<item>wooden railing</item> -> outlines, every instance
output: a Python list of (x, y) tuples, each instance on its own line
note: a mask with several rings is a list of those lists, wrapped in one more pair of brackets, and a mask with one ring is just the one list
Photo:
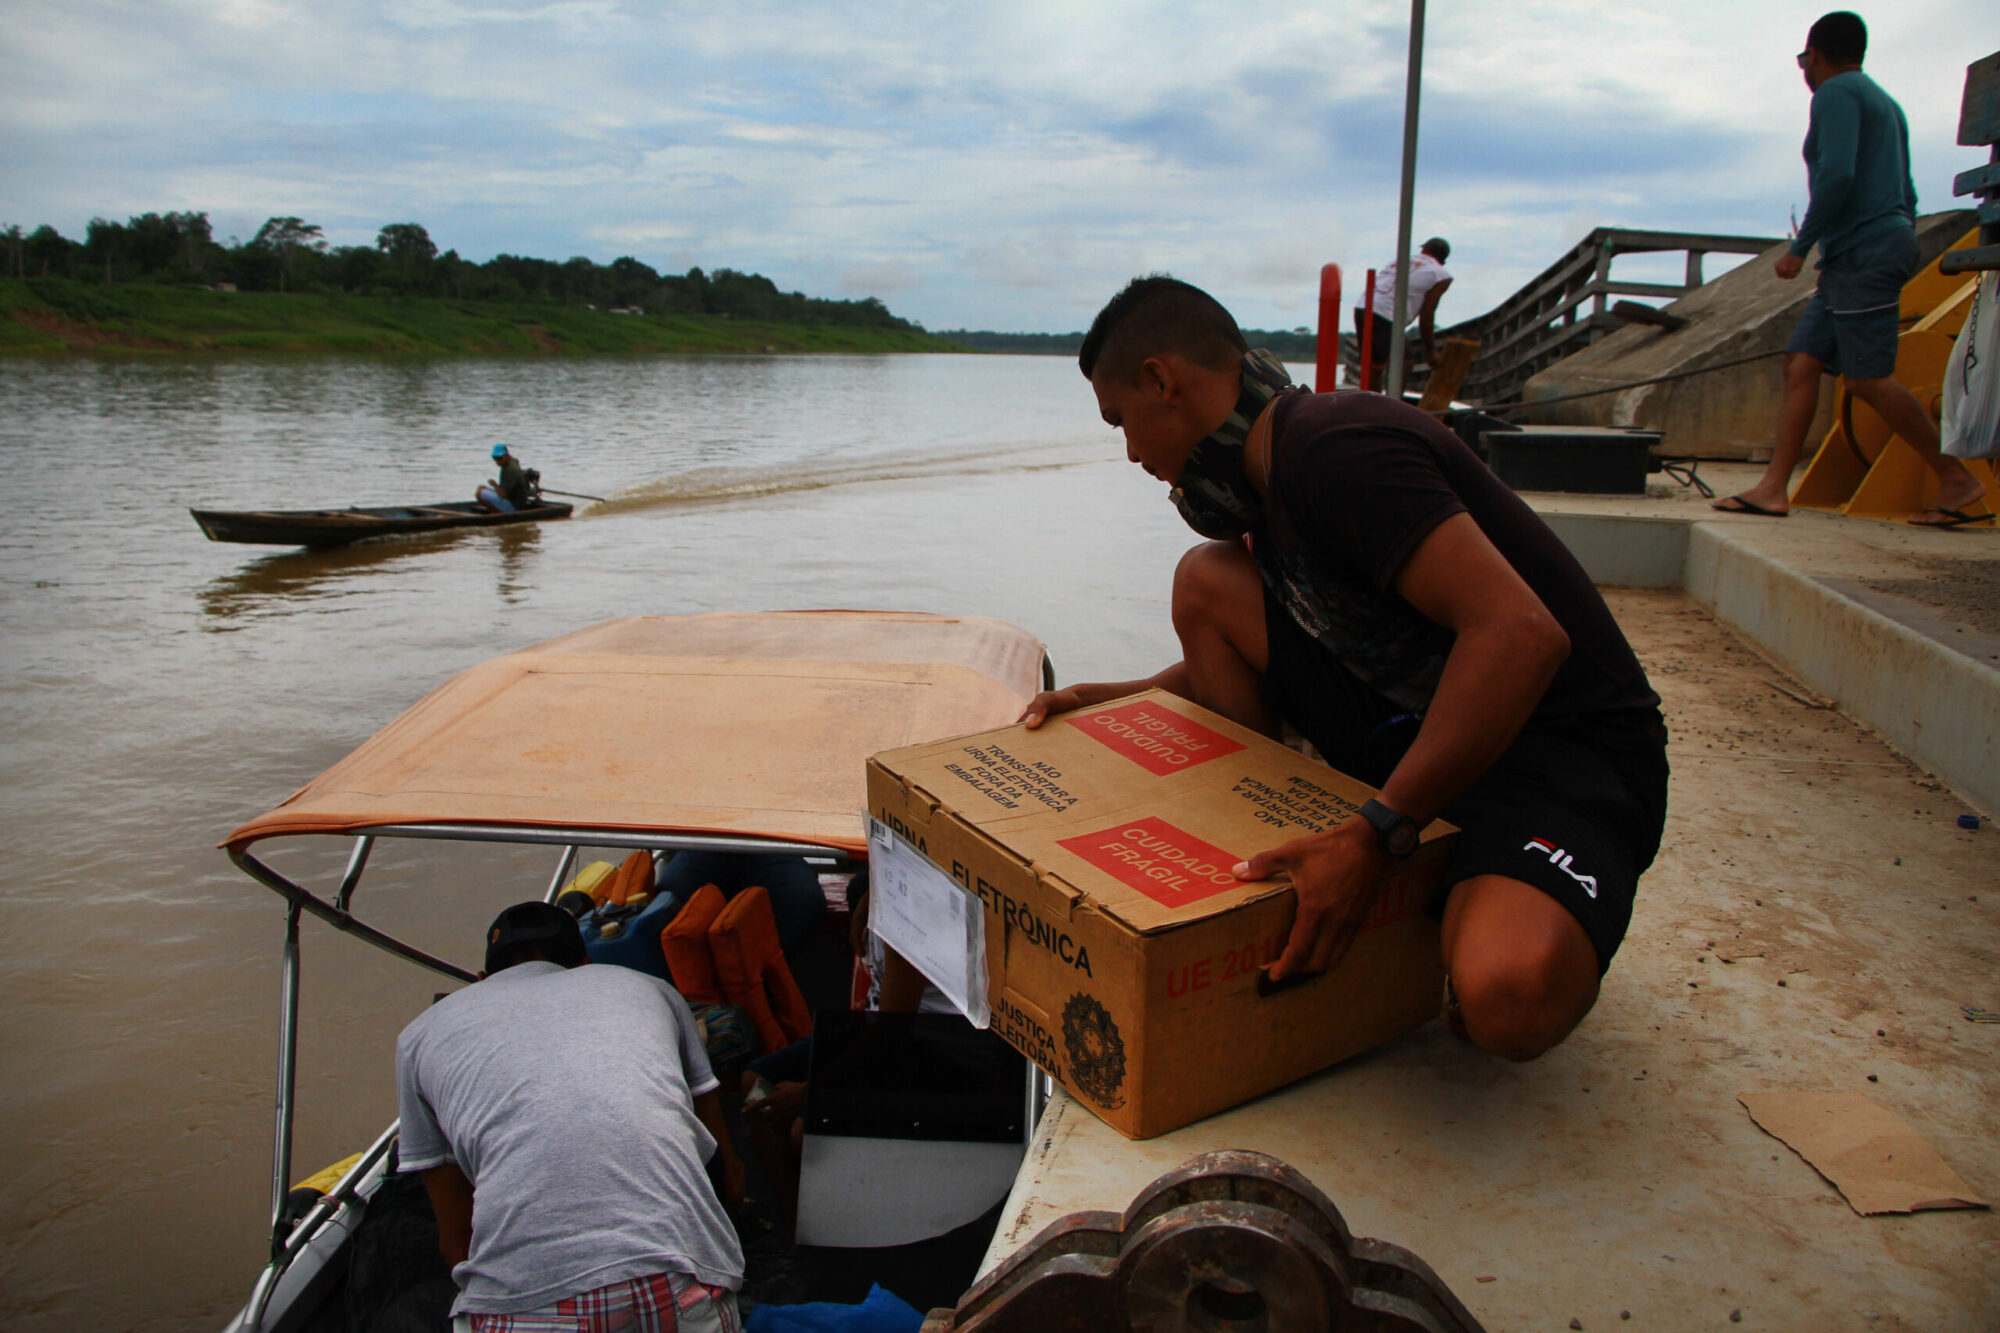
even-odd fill
[[(1597, 228), (1551, 266), (1486, 315), (1437, 331), (1440, 344), (1451, 338), (1477, 340), (1480, 349), (1456, 396), (1474, 404), (1512, 402), (1531, 377), (1625, 323), (1609, 312), (1610, 299), (1619, 295), (1674, 299), (1703, 284), (1703, 259), (1709, 253), (1758, 254), (1778, 243), (1780, 238)], [(1617, 281), (1612, 274), (1613, 260), (1620, 255), (1674, 252), (1686, 253), (1683, 283)], [(1358, 356), (1352, 333), (1343, 336), (1343, 361), (1351, 378), (1358, 374)], [(1429, 371), (1418, 370), (1405, 381), (1413, 391), (1425, 388)]]

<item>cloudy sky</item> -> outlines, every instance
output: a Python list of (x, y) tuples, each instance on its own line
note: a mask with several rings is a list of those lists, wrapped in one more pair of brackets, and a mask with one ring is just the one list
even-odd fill
[[(220, 239), (251, 236), (269, 215), (301, 215), (338, 244), (368, 244), (386, 222), (420, 221), (439, 245), (478, 261), (504, 251), (546, 258), (634, 256), (663, 271), (733, 266), (818, 296), (876, 296), (932, 329), (1074, 330), (1131, 274), (1164, 269), (1211, 288), (1251, 327), (1289, 327), (1313, 321), (1318, 267), (1330, 260), (1358, 272), (1393, 255), (1408, 15), (1407, 1), (1030, 0), (652, 4), (629, 0), (9, 0), (0, 30), (0, 223), (49, 224), (79, 240), (90, 217), (206, 210)], [(1646, 7), (1589, 0), (1431, 0), (1424, 66), (1416, 236), (1447, 235), (1459, 279), (1443, 311), (1448, 321), (1484, 312), (1598, 224), (1777, 236), (1807, 199), (1799, 152), (1808, 98), (1792, 59), (1825, 0), (1656, 0)], [(1950, 206), (1950, 176), (1986, 159), (1954, 143), (1964, 66), (2000, 46), (2000, 8), (1990, 0), (1897, 0), (1862, 10), (1872, 27), (1869, 69), (1909, 113), (1917, 187), (1926, 210)]]

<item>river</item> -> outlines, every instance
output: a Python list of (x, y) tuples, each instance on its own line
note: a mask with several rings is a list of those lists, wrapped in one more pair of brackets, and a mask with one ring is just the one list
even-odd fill
[[(869, 607), (998, 615), (1045, 638), (1063, 680), (1124, 677), (1154, 670), (1175, 652), (1165, 606), (1173, 560), (1191, 541), (1157, 483), (1130, 465), (1067, 358), (888, 356), (541, 360), (0, 360), (0, 455), (10, 499), (0, 514), (0, 716), (5, 880), (0, 880), (0, 1126), (12, 1148), (0, 1242), (0, 1325), (12, 1330), (215, 1330), (245, 1297), (265, 1247), (282, 903), (231, 868), (215, 842), (319, 772), (453, 672), (478, 661), (615, 615), (809, 607)], [(433, 979), (311, 921), (306, 923), (297, 1176), (362, 1147), (393, 1115), (394, 1033), (428, 1001)], [(552, 486), (610, 497), (568, 521), (420, 538), (316, 554), (207, 543), (186, 509), (333, 506), (470, 498), (494, 441), (505, 441)], [(385, 923), (460, 961), (477, 957), (464, 924), (542, 887), (548, 858), (435, 846), (377, 853), (369, 875), (397, 886), (376, 908)], [(323, 885), (331, 863), (308, 852), (278, 864)]]

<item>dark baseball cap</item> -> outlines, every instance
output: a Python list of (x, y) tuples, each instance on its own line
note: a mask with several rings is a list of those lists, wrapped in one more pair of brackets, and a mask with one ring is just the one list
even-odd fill
[(1431, 254), (1442, 262), (1448, 260), (1451, 249), (1449, 242), (1441, 237), (1432, 237), (1424, 242), (1420, 247), (1421, 251)]
[(569, 965), (584, 960), (585, 949), (578, 923), (569, 913), (551, 903), (530, 901), (511, 906), (498, 915), (487, 932), (485, 969), (490, 974), (507, 965), (506, 956), (515, 945), (536, 944), (553, 960)]

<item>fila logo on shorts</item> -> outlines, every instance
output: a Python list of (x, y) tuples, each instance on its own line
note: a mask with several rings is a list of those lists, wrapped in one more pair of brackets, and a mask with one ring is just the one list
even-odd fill
[(1549, 861), (1579, 883), (1593, 900), (1597, 895), (1597, 881), (1594, 876), (1577, 873), (1572, 867), (1572, 858), (1565, 850), (1556, 847), (1545, 838), (1536, 838), (1525, 844), (1522, 850), (1539, 852), (1547, 855)]

